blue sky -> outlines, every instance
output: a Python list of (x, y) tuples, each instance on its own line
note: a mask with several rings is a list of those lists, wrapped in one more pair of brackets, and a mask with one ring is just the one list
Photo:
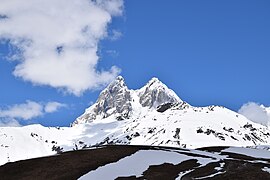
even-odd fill
[[(82, 78), (60, 86), (58, 81), (51, 81), (52, 77), (58, 78), (57, 70), (53, 75), (43, 73), (51, 79), (46, 80), (41, 76), (32, 73), (31, 68), (38, 67), (41, 72), (44, 66), (25, 65), (23, 69), (14, 73), (15, 67), (22, 63), (23, 57), (28, 62), (35, 62), (29, 57), (35, 57), (35, 50), (42, 52), (44, 48), (56, 42), (54, 41), (45, 42), (46, 45), (36, 45), (41, 42), (35, 31), (39, 34), (40, 29), (33, 25), (33, 32), (23, 28), (6, 35), (3, 26), (9, 25), (12, 30), (18, 25), (0, 23), (0, 37), (2, 41), (0, 48), (0, 75), (1, 79), (0, 108), (2, 112), (16, 107), (20, 108), (20, 104), (30, 104), (26, 102), (35, 102), (40, 105), (40, 113), (32, 118), (11, 117), (2, 115), (1, 121), (6, 123), (14, 119), (23, 125), (34, 123), (40, 123), (46, 126), (67, 126), (77, 117), (97, 98), (100, 91), (104, 85), (112, 80), (114, 76), (120, 73), (125, 79), (128, 86), (133, 89), (141, 88), (151, 77), (157, 77), (178, 94), (180, 98), (195, 106), (204, 106), (213, 104), (225, 106), (236, 111), (244, 104), (251, 101), (270, 106), (270, 87), (269, 83), (270, 69), (270, 1), (244, 0), (240, 1), (216, 1), (212, 0), (198, 1), (180, 1), (176, 0), (162, 1), (125, 1), (123, 6), (120, 0), (115, 0), (115, 4), (119, 5), (119, 9), (113, 9), (108, 5), (94, 5), (103, 8), (110, 16), (113, 21), (96, 17), (100, 21), (106, 23), (108, 27), (98, 26), (101, 32), (106, 32), (106, 35), (95, 32), (98, 40), (92, 39), (92, 29), (88, 36), (81, 36), (87, 40), (81, 43), (95, 42), (99, 58), (95, 66), (98, 72), (108, 72), (102, 76), (89, 74), (99, 81), (86, 85), (72, 85)], [(32, 45), (25, 47), (25, 44), (14, 44), (22, 35), (32, 40), (36, 46)], [(67, 52), (74, 41), (69, 36), (67, 41), (63, 38), (58, 40)], [(53, 108), (51, 112), (45, 110), (49, 102), (57, 102), (62, 104)], [(63, 16), (61, 20), (62, 26), (69, 25), (68, 16)], [(21, 56), (14, 49), (14, 45), (18, 45), (20, 49), (27, 52)], [(56, 26), (53, 33), (41, 32), (45, 36), (55, 38)], [(70, 9), (80, 17), (81, 8)], [(19, 11), (6, 8), (14, 14), (20, 15)], [(10, 60), (11, 55), (17, 55), (17, 60)], [(47, 58), (51, 57), (55, 58), (54, 54), (45, 54)], [(45, 62), (48, 60), (39, 58), (39, 62)], [(10, 13), (0, 8), (0, 12)], [(85, 53), (85, 57), (94, 55)], [(96, 15), (108, 17), (101, 13)], [(2, 40), (11, 38), (13, 41)], [(97, 14), (90, 13), (89, 17)], [(92, 51), (92, 47), (85, 50)], [(36, 6), (28, 6), (34, 9)], [(114, 65), (116, 70), (111, 69)], [(92, 23), (91, 18), (88, 23)], [(18, 9), (20, 4), (18, 0)]]

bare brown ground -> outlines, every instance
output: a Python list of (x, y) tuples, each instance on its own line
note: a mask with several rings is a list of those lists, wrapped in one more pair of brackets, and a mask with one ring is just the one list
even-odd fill
[[(115, 162), (125, 157), (133, 154), (139, 150), (163, 150), (167, 151), (174, 150), (178, 148), (155, 147), (147, 146), (110, 145), (112, 146), (105, 146), (95, 149), (82, 150), (63, 153), (63, 154), (54, 156), (25, 160), (6, 164), (0, 167), (0, 179), (5, 180), (9, 179), (16, 180), (18, 179), (23, 180), (27, 179), (42, 180), (56, 180), (70, 180), (77, 179), (92, 170), (94, 170), (101, 166)], [(137, 179), (160, 180), (172, 180), (178, 177), (179, 173), (187, 173), (181, 178), (187, 180), (196, 178), (207, 179), (215, 179), (220, 180), (227, 179), (256, 180), (261, 179), (265, 180), (270, 179), (270, 173), (260, 170), (264, 167), (270, 168), (269, 159), (257, 159), (252, 157), (231, 153), (226, 154), (231, 159), (225, 159), (219, 162), (212, 162), (202, 167), (197, 161), (197, 158), (205, 158), (209, 159), (209, 157), (193, 153), (186, 149), (181, 149), (180, 154), (188, 155), (192, 159), (176, 164), (165, 163), (158, 165), (152, 165), (147, 168), (139, 178), (133, 175), (125, 177), (118, 177), (117, 180), (133, 180)], [(225, 147), (216, 147), (214, 148), (204, 148), (200, 150), (219, 152)], [(219, 167), (221, 162), (225, 163), (224, 167), (221, 171), (215, 168)], [(261, 162), (253, 162), (256, 160), (261, 160)], [(223, 172), (219, 174), (214, 175), (212, 174)], [(208, 175), (213, 175), (212, 177)]]

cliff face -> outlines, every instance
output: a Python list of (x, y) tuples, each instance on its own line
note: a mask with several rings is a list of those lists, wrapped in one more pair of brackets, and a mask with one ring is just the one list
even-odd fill
[(140, 89), (136, 90), (130, 90), (126, 85), (123, 77), (118, 76), (115, 81), (108, 85), (100, 94), (96, 102), (90, 107), (86, 109), (84, 114), (77, 118), (73, 125), (92, 122), (92, 121), (109, 117), (109, 116), (113, 115), (120, 120), (127, 119), (132, 115), (136, 115), (133, 109), (137, 109), (138, 112), (140, 109), (147, 108), (150, 110), (156, 109), (160, 105), (167, 103), (178, 103), (182, 102), (180, 98), (171, 90), (167, 86), (161, 82), (156, 78), (152, 78), (145, 86)]

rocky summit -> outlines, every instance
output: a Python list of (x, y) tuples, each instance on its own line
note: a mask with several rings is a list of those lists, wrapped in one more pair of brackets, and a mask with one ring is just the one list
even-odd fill
[(130, 118), (131, 115), (134, 114), (134, 110), (139, 111), (144, 107), (150, 109), (155, 109), (159, 106), (166, 103), (181, 103), (182, 101), (177, 95), (164, 84), (156, 78), (152, 78), (145, 86), (140, 89), (136, 90), (130, 90), (125, 83), (123, 76), (118, 76), (111, 84), (101, 92), (96, 102), (92, 106), (87, 109), (84, 114), (77, 118), (73, 125), (84, 123), (88, 123), (98, 119), (103, 119), (113, 115), (118, 119), (121, 120)]

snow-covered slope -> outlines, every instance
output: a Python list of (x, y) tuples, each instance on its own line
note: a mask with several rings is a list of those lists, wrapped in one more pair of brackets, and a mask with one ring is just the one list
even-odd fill
[(0, 127), (0, 164), (3, 164), (7, 162), (11, 162), (19, 160), (51, 155), (55, 154), (62, 150), (72, 150), (75, 146), (76, 138), (80, 132), (79, 127), (73, 128), (56, 128), (44, 127), (40, 125), (28, 125), (30, 126), (18, 127)]
[(101, 93), (96, 103), (86, 110), (73, 124), (73, 126), (90, 122), (87, 129), (89, 136), (84, 137), (83, 142), (87, 142), (91, 145), (113, 143), (133, 144), (154, 145), (183, 147), (194, 148), (205, 146), (219, 145), (242, 146), (247, 146), (261, 144), (268, 144), (270, 141), (270, 132), (267, 127), (254, 123), (243, 116), (224, 107), (217, 106), (199, 107), (194, 107), (181, 100), (174, 92), (156, 78), (151, 79), (145, 86), (138, 90), (129, 90), (125, 84), (123, 77), (119, 77), (114, 81)]
[[(270, 176), (269, 171), (270, 164), (268, 160), (270, 159), (270, 155), (269, 151), (246, 148), (241, 148), (231, 147), (227, 148), (215, 147), (216, 151), (211, 151), (211, 149), (204, 149), (204, 151), (198, 150), (176, 149), (156, 148), (145, 150), (139, 150), (131, 155), (121, 159), (116, 162), (105, 165), (93, 170), (79, 178), (79, 180), (98, 179), (115, 179), (119, 178), (132, 177), (140, 179), (206, 179), (216, 177), (214, 178), (227, 179), (240, 179), (244, 178), (253, 179), (260, 179), (259, 176), (267, 180)], [(250, 173), (247, 177), (244, 175), (244, 171), (252, 172), (255, 167), (264, 174), (256, 173)], [(256, 167), (259, 160), (261, 164), (258, 165), (262, 168)], [(239, 173), (240, 170), (241, 176), (234, 175)], [(181, 164), (183, 168), (178, 168)], [(231, 166), (236, 166), (236, 168)], [(269, 173), (264, 173), (265, 171)]]
[(22, 127), (4, 127), (0, 128), (0, 164), (17, 160), (50, 155), (63, 151), (77, 149), (106, 144), (117, 144), (148, 145), (196, 148), (210, 146), (245, 146), (270, 145), (270, 130), (266, 127), (260, 124), (254, 123), (243, 116), (224, 107), (218, 106), (198, 107), (194, 107), (183, 101), (171, 90), (156, 78), (151, 79), (145, 86), (138, 90), (129, 90), (125, 83), (123, 77), (119, 77), (102, 91), (97, 101), (91, 107), (87, 108), (83, 114), (75, 120), (71, 127), (61, 128), (51, 128), (34, 125)]
[(204, 107), (191, 107), (183, 102), (172, 107), (164, 112), (150, 111), (129, 119), (119, 121), (113, 117), (109, 117), (101, 120), (96, 120), (89, 124), (85, 125), (87, 131), (86, 135), (81, 140), (91, 146), (101, 144), (112, 144), (116, 143), (127, 144), (136, 144), (168, 146), (194, 148), (217, 145), (236, 146), (249, 146), (261, 144), (269, 144), (270, 140), (270, 130), (266, 127), (252, 122), (243, 116), (238, 114), (223, 107), (216, 106)]

